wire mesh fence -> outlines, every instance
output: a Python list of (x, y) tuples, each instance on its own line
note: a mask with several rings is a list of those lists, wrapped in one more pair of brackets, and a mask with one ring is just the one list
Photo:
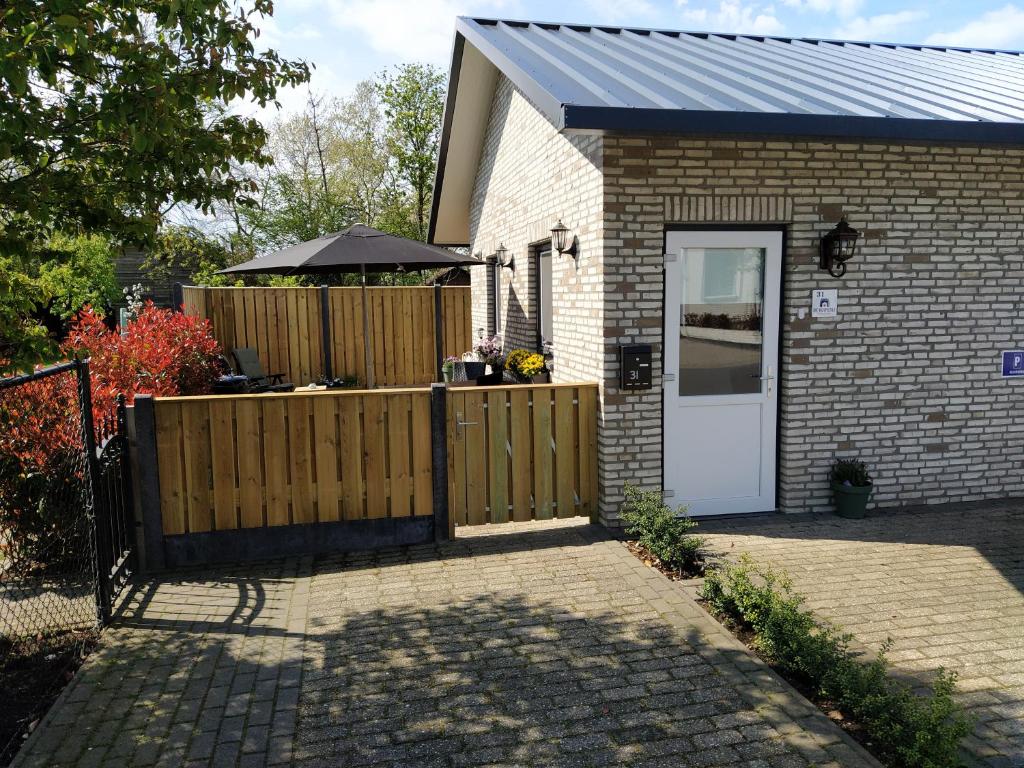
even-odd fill
[(66, 682), (98, 636), (98, 581), (93, 500), (87, 444), (91, 445), (91, 419), (83, 418), (88, 409), (88, 366), (77, 361), (41, 370), (35, 374), (0, 381), (0, 692), (0, 766), (12, 758), (22, 740)]

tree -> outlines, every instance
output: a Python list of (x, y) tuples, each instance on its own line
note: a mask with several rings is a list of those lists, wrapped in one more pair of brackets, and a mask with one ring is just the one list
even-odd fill
[(249, 184), (226, 175), (229, 160), (264, 162), (265, 133), (257, 121), (225, 113), (209, 121), (207, 103), (249, 96), (262, 106), (274, 100), (278, 87), (301, 83), (309, 78), (306, 64), (284, 60), (274, 51), (256, 52), (252, 40), (259, 34), (253, 18), (271, 14), (271, 0), (253, 0), (251, 9), (240, 9), (229, 0), (200, 3), (158, 0), (21, 0), (0, 9), (0, 223), (3, 252), (23, 255), (41, 232), (86, 230), (131, 240), (147, 241), (155, 234), (161, 211), (170, 201), (187, 201), (201, 208), (250, 193)]
[(427, 202), (431, 196), (440, 139), (444, 100), (444, 76), (436, 67), (423, 64), (404, 64), (381, 76), (378, 88), (388, 122), (387, 145), (396, 165), (400, 177), (410, 190), (417, 239), (425, 240), (428, 221)]
[(37, 282), (49, 312), (62, 320), (70, 320), (86, 305), (102, 309), (112, 307), (122, 296), (115, 272), (115, 261), (119, 250), (107, 239), (97, 235), (72, 237), (60, 233), (51, 238), (43, 252), (43, 258), (39, 264)]
[[(305, 63), (285, 60), (274, 51), (256, 52), (257, 20), (272, 13), (272, 0), (252, 0), (251, 7), (240, 7), (231, 0), (211, 0), (202, 3), (161, 0), (21, 0), (0, 5), (0, 255), (24, 260), (54, 232), (86, 232), (110, 236), (119, 241), (151, 242), (163, 212), (171, 202), (182, 201), (207, 211), (217, 201), (244, 201), (254, 191), (251, 180), (229, 173), (232, 162), (260, 164), (270, 161), (264, 150), (266, 134), (257, 121), (210, 109), (211, 105), (248, 96), (262, 106), (274, 101), (278, 88), (306, 82), (309, 72)], [(40, 339), (25, 321), (23, 297), (11, 297), (13, 280), (6, 278), (0, 296), (0, 341), (8, 361), (28, 359)]]

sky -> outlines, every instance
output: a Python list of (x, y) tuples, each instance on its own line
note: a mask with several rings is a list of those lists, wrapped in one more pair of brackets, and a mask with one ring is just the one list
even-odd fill
[[(563, 3), (538, 0), (276, 0), (274, 17), (262, 20), (258, 47), (275, 49), (288, 58), (301, 58), (316, 66), (309, 86), (316, 92), (344, 98), (356, 84), (397, 63), (419, 61), (433, 64), (448, 72), (455, 20), (458, 15), (705, 31), (1014, 49), (1024, 49), (1024, 4), (984, 0), (957, 2), (949, 0), (750, 0), (569, 0)], [(308, 96), (305, 86), (279, 95), (283, 112), (298, 110)], [(276, 117), (272, 110), (253, 110), (264, 122)]]

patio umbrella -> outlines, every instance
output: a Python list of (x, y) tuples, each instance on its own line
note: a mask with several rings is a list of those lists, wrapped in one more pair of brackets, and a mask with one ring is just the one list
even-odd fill
[(362, 308), (364, 332), (363, 337), (367, 387), (373, 387), (372, 351), (367, 332), (369, 327), (366, 294), (366, 274), (372, 272), (387, 272), (483, 264), (480, 260), (417, 241), (383, 232), (362, 224), (356, 224), (346, 230), (322, 236), (219, 271), (223, 274), (270, 274), (289, 275), (310, 274), (360, 273), (363, 296)]

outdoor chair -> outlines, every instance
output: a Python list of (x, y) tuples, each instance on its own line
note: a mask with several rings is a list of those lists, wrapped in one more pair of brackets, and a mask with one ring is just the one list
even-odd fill
[(295, 384), (288, 382), (284, 382), (284, 373), (267, 374), (264, 370), (255, 348), (234, 348), (233, 353), (239, 373), (248, 377), (251, 391), (266, 392), (290, 392), (295, 390)]

